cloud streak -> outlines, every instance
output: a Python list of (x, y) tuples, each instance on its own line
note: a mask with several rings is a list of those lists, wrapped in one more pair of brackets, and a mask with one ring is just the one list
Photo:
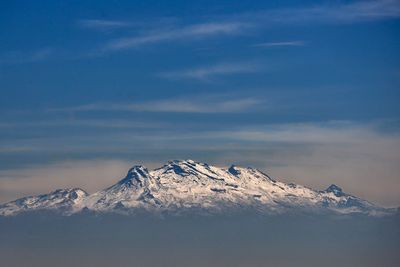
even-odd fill
[(270, 48), (271, 47), (280, 47), (297, 46), (304, 46), (305, 44), (305, 42), (300, 40), (295, 40), (297, 41), (293, 41), (275, 42), (270, 42), (260, 43), (252, 45), (252, 47)]
[(373, 0), (371, 1), (357, 1), (344, 4), (340, 4), (336, 3), (330, 4), (317, 5), (309, 7), (299, 8), (290, 8), (262, 11), (255, 13), (238, 16), (237, 19), (251, 20), (254, 21), (284, 24), (303, 23), (309, 23), (313, 22), (320, 23), (353, 23), (378, 20), (391, 19), (400, 17), (400, 2), (397, 0)]
[(252, 63), (247, 63), (221, 63), (213, 65), (200, 67), (196, 68), (174, 71), (160, 73), (158, 76), (169, 79), (173, 80), (188, 79), (192, 79), (202, 81), (209, 81), (213, 78), (219, 76), (223, 76), (236, 74), (240, 74), (260, 72), (262, 69), (260, 65)]
[[(353, 23), (400, 18), (400, 0), (373, 0), (371, 1), (359, 1), (342, 4), (335, 3), (298, 8), (281, 8), (231, 15), (222, 15), (214, 16), (211, 20), (193, 24), (186, 24), (182, 20), (179, 24), (177, 19), (167, 19), (157, 18), (164, 23), (155, 23), (151, 21), (145, 23), (120, 20), (88, 19), (77, 20), (77, 25), (82, 28), (96, 31), (127, 30), (135, 29), (136, 35), (130, 36), (125, 32), (125, 37), (117, 38), (105, 41), (86, 56), (97, 56), (106, 53), (128, 50), (165, 42), (175, 42), (199, 40), (215, 37), (236, 36), (249, 34), (249, 28), (254, 32), (258, 30), (273, 27), (277, 25), (286, 25), (314, 23)], [(0, 57), (0, 64), (17, 64), (43, 61), (50, 58), (54, 53), (54, 49), (44, 48), (30, 53), (23, 53), (19, 51), (10, 51)], [(304, 41), (263, 42), (252, 46), (259, 47), (267, 47), (300, 46), (304, 45)]]
[(111, 30), (120, 28), (124, 28), (132, 26), (132, 24), (124, 21), (110, 20), (90, 19), (81, 19), (83, 20), (78, 20), (77, 23), (81, 28), (84, 28), (94, 30)]
[[(199, 40), (212, 37), (231, 36), (247, 34), (248, 29), (262, 29), (272, 27), (277, 24), (320, 23), (353, 23), (378, 20), (391, 19), (400, 17), (400, 2), (397, 0), (374, 0), (372, 1), (359, 1), (342, 4), (335, 3), (331, 4), (316, 5), (302, 8), (281, 8), (241, 14), (235, 15), (223, 15), (215, 16), (213, 21), (205, 21), (201, 23), (181, 25), (167, 23), (167, 27), (160, 25), (152, 25), (153, 30), (149, 30), (145, 25), (138, 23), (142, 29), (138, 35), (114, 39), (110, 40), (101, 46), (97, 53), (105, 53), (138, 48), (143, 46), (165, 42), (170, 42), (194, 40)], [(104, 30), (120, 28), (126, 28), (132, 26), (132, 22), (101, 20), (91, 19), (93, 20), (79, 20), (79, 26), (96, 30)], [(266, 43), (255, 45), (262, 47), (295, 46), (305, 45), (302, 41), (289, 41), (287, 42)]]
[(115, 39), (110, 41), (100, 49), (103, 52), (108, 52), (136, 48), (140, 46), (169, 41), (177, 41), (199, 39), (207, 37), (230, 35), (234, 35), (243, 33), (243, 30), (249, 27), (248, 24), (240, 22), (206, 22), (208, 23), (203, 23), (185, 26), (159, 30), (150, 32), (137, 36)]
[(123, 129), (148, 129), (160, 127), (164, 127), (168, 124), (160, 122), (146, 122), (134, 120), (107, 119), (85, 119), (87, 120), (79, 119), (60, 119), (58, 120), (52, 120), (30, 121), (0, 122), (0, 129), (38, 128), (44, 128), (51, 127), (49, 128), (68, 127), (86, 128)]
[(259, 99), (248, 97), (235, 98), (210, 96), (193, 96), (189, 98), (181, 97), (169, 99), (131, 103), (96, 103), (72, 107), (50, 109), (50, 111), (78, 112), (89, 111), (117, 111), (140, 112), (160, 112), (183, 113), (227, 113), (248, 112), (262, 108), (263, 101)]

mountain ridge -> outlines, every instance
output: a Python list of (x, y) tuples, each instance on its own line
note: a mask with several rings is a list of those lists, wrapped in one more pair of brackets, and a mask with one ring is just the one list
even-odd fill
[(318, 191), (298, 184), (280, 182), (273, 179), (267, 174), (255, 168), (232, 165), (226, 169), (191, 160), (173, 160), (162, 166), (150, 171), (142, 165), (136, 165), (130, 168), (126, 176), (113, 185), (90, 195), (80, 188), (60, 189), (43, 195), (25, 197), (0, 205), (0, 216), (11, 216), (33, 211), (49, 211), (65, 215), (69, 215), (88, 210), (97, 213), (104, 213), (115, 212), (127, 214), (134, 214), (139, 212), (181, 214), (189, 211), (198, 213), (217, 214), (240, 210), (254, 210), (262, 214), (277, 214), (302, 211), (313, 213), (352, 214), (363, 214), (373, 216), (381, 216), (393, 214), (395, 209), (384, 208), (344, 192), (339, 186), (332, 184), (326, 190)]

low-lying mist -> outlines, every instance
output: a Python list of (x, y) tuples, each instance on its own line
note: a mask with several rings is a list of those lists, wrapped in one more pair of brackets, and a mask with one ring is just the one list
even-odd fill
[(100, 216), (82, 214), (68, 217), (39, 214), (34, 215), (21, 215), (16, 217), (0, 218), (0, 257), (2, 266), (162, 266), (364, 266), (400, 266), (399, 250), (400, 246), (400, 218), (395, 216), (383, 218), (359, 217), (333, 217), (297, 215), (261, 216), (246, 214), (227, 216), (207, 216), (164, 217), (104, 215)]

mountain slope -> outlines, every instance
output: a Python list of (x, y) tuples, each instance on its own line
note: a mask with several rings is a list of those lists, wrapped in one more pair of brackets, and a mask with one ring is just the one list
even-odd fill
[(35, 197), (28, 197), (13, 201), (0, 206), (0, 215), (13, 215), (29, 211), (48, 210), (62, 213), (67, 215), (84, 210), (88, 210), (96, 212), (113, 212), (134, 213), (144, 211), (154, 213), (167, 212), (173, 214), (177, 214), (191, 211), (213, 213), (222, 213), (231, 211), (252, 209), (262, 213), (284, 213), (294, 211), (300, 211), (316, 213), (343, 213), (348, 214), (359, 213), (371, 215), (379, 215), (390, 214), (392, 210), (382, 208), (366, 201), (345, 193), (337, 185), (332, 185), (323, 191), (316, 191), (300, 185), (276, 181), (257, 169), (232, 166), (227, 169), (223, 169), (190, 160), (172, 161), (157, 169), (149, 172), (144, 166), (135, 166), (129, 170), (127, 176), (114, 185), (110, 187), (90, 195), (80, 189), (72, 189), (58, 190), (46, 195), (42, 195)]
[(33, 211), (40, 210), (51, 210), (65, 214), (71, 214), (80, 211), (84, 206), (84, 199), (89, 195), (81, 189), (75, 188), (73, 189), (59, 189), (50, 193), (36, 196), (30, 196), (18, 199), (0, 206), (0, 215), (6, 216), (10, 215), (14, 215), (23, 212)]

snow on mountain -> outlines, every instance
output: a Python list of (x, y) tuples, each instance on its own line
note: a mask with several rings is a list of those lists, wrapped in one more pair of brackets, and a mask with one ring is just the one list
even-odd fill
[(41, 210), (50, 210), (57, 211), (63, 214), (71, 214), (80, 211), (84, 206), (84, 200), (88, 195), (84, 190), (76, 188), (72, 189), (59, 189), (50, 193), (36, 196), (30, 196), (18, 199), (0, 206), (0, 215), (6, 216), (10, 215), (14, 215), (23, 212)]
[(149, 171), (144, 166), (134, 166), (128, 172), (125, 178), (108, 188), (89, 195), (81, 189), (62, 189), (43, 195), (22, 198), (0, 206), (0, 215), (7, 216), (29, 211), (49, 210), (68, 215), (85, 210), (102, 213), (109, 212), (116, 212), (132, 214), (144, 211), (155, 213), (167, 212), (173, 214), (177, 214), (189, 211), (216, 213), (222, 213), (237, 210), (253, 209), (261, 213), (272, 214), (286, 213), (292, 211), (301, 211), (318, 213), (326, 212), (350, 214), (359, 213), (370, 215), (382, 215), (392, 213), (392, 210), (383, 208), (366, 201), (345, 193), (337, 185), (332, 185), (323, 191), (316, 191), (300, 185), (275, 181), (266, 174), (256, 169), (233, 166), (227, 169), (223, 169), (190, 160), (174, 160), (157, 169)]

